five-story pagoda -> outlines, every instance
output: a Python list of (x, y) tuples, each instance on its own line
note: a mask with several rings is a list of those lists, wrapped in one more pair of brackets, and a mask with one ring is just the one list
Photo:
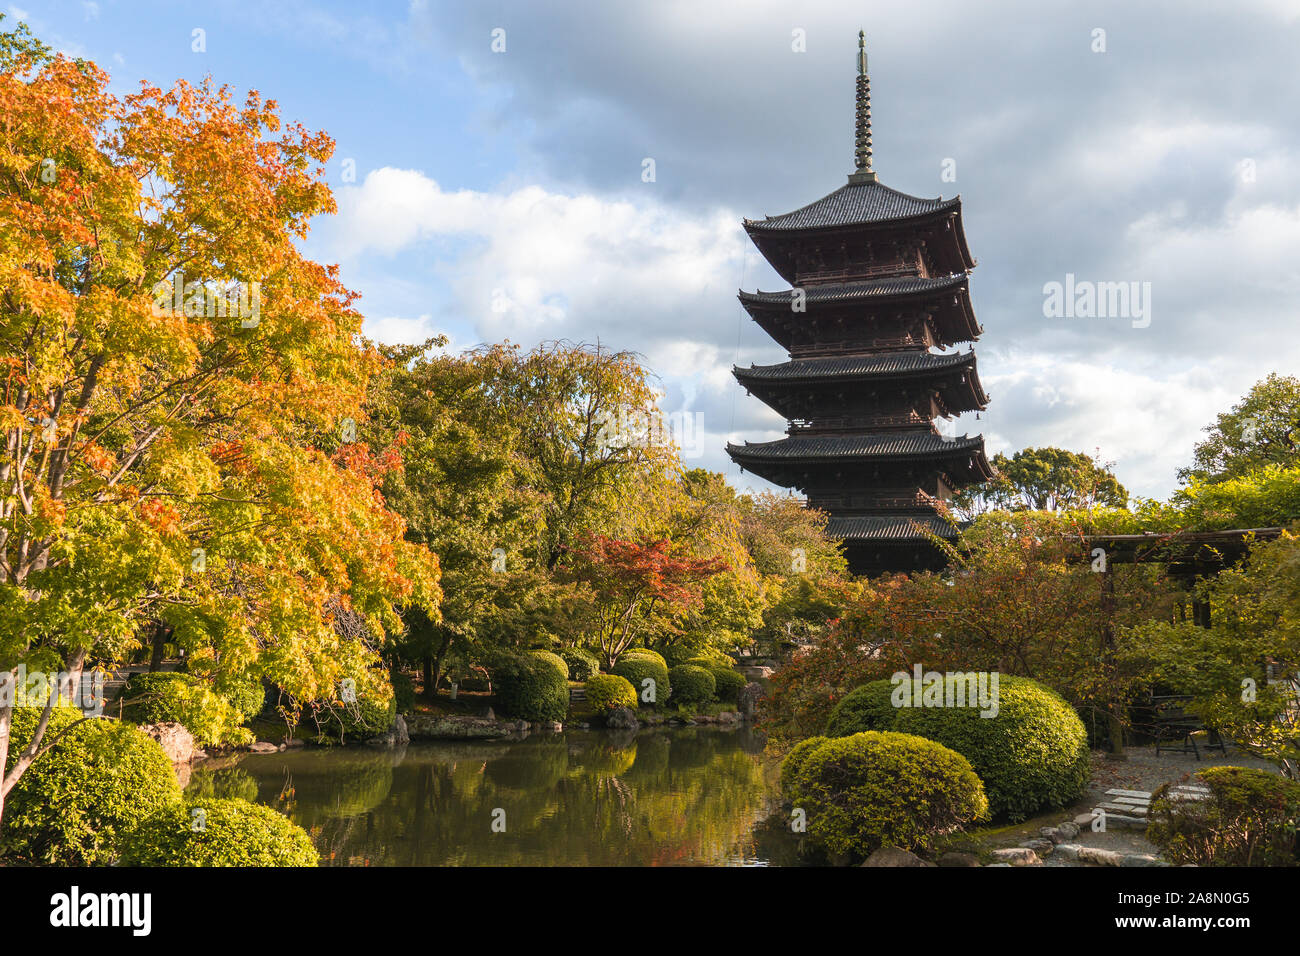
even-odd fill
[(829, 512), (828, 534), (843, 540), (851, 569), (865, 574), (938, 568), (946, 562), (928, 534), (951, 537), (956, 530), (939, 515), (940, 502), (967, 484), (992, 478), (981, 437), (943, 435), (934, 420), (985, 408), (988, 398), (980, 386), (973, 352), (947, 352), (950, 347), (975, 340), (982, 330), (973, 314), (967, 286), (974, 263), (965, 241), (959, 198), (926, 200), (881, 185), (871, 167), (870, 99), (864, 34), (859, 34), (855, 168), (844, 187), (792, 213), (744, 222), (748, 235), (791, 290), (739, 294), (751, 318), (790, 353), (787, 363), (732, 370), (744, 388), (789, 420), (788, 437), (777, 441), (727, 446), (736, 464), (778, 485), (800, 489), (810, 506)]

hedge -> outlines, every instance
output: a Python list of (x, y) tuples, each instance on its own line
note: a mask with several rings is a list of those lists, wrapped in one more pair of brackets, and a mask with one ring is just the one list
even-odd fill
[(593, 711), (600, 712), (608, 711), (621, 707), (636, 709), (638, 705), (638, 695), (629, 681), (620, 675), (598, 675), (587, 680), (585, 686), (587, 702)]
[(989, 806), (980, 780), (967, 759), (935, 742), (914, 736), (890, 732), (866, 732), (821, 742), (800, 757), (790, 783), (790, 797), (796, 808), (805, 810), (809, 838), (834, 853), (865, 857), (883, 846), (893, 845), (909, 849), (929, 849), (938, 837), (987, 816)]
[(570, 680), (570, 670), (568, 665), (564, 659), (559, 655), (547, 650), (534, 650), (529, 652), (531, 654), (539, 660), (543, 661), (557, 669), (562, 675), (565, 681)]
[(718, 665), (708, 669), (715, 679), (716, 688), (715, 693), (718, 700), (729, 703), (734, 703), (738, 701), (739, 693), (747, 683), (747, 678), (731, 667), (723, 665)]
[[(181, 792), (171, 763), (160, 744), (131, 724), (108, 718), (93, 718), (72, 727), (83, 715), (69, 706), (53, 709), (42, 747), (63, 730), (69, 731), (49, 750), (35, 759), (7, 796), (0, 838), (0, 853), (13, 860), (69, 866), (109, 864), (118, 856), (120, 838), (149, 816), (180, 800)], [(38, 707), (15, 707), (13, 713), (7, 771), (30, 741), (42, 713)]]
[(586, 681), (600, 673), (600, 667), (598, 659), (590, 652), (584, 648), (578, 647), (563, 648), (559, 653), (568, 667), (570, 680)]
[(669, 681), (672, 688), (672, 698), (674, 703), (691, 704), (705, 703), (713, 699), (716, 688), (716, 681), (711, 672), (702, 667), (687, 664), (674, 667), (669, 670)]
[[(626, 678), (635, 690), (641, 703), (657, 706), (661, 706), (667, 702), (672, 691), (668, 668), (660, 661), (646, 656), (631, 656), (624, 654), (612, 668), (612, 673)], [(647, 679), (653, 680), (653, 695), (648, 699), (649, 687), (643, 683)]]
[(274, 809), (240, 799), (200, 799), (169, 807), (152, 816), (128, 835), (124, 842), (122, 864), (134, 866), (193, 867), (312, 867), (318, 865), (319, 857), (307, 833)]
[(530, 721), (562, 721), (568, 716), (569, 692), (567, 680), (552, 664), (533, 655), (505, 653), (498, 656), (492, 666), (492, 680), (497, 702), (501, 711), (509, 716)]
[(888, 730), (917, 735), (939, 742), (967, 758), (982, 779), (992, 812), (1013, 821), (1023, 819), (1041, 809), (1067, 806), (1083, 796), (1091, 774), (1086, 730), (1074, 709), (1052, 690), (1027, 678), (1000, 675), (997, 716), (983, 717), (978, 707), (893, 707), (888, 698), (889, 681), (877, 681), (857, 689), (837, 705), (828, 722), (826, 736), (844, 736), (866, 730)]

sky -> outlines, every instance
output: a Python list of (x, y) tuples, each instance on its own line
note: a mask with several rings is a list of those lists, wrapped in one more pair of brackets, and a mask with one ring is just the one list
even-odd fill
[[(383, 342), (416, 342), (444, 333), (455, 350), (507, 338), (524, 346), (564, 339), (635, 351), (658, 377), (670, 419), (700, 424), (684, 435), (686, 464), (724, 472), (737, 487), (768, 487), (729, 463), (725, 442), (781, 438), (785, 422), (736, 384), (729, 369), (787, 358), (741, 310), (736, 290), (786, 288), (744, 235), (741, 220), (789, 212), (838, 188), (852, 169), (857, 30), (868, 33), (875, 170), (886, 185), (923, 198), (962, 196), (964, 228), (975, 259), (971, 301), (985, 331), (975, 347), (990, 408), (958, 419), (954, 433), (984, 434), (989, 455), (1048, 444), (1099, 455), (1135, 495), (1167, 498), (1204, 428), (1269, 373), (1300, 371), (1300, 0), (1048, 3), (1037, 0), (870, 2), (526, 2), (143, 2), (30, 2), (0, 8), (60, 51), (92, 59), (111, 74), (114, 92), (205, 77), (278, 100), (283, 117), (329, 133), (338, 144), (327, 174), (340, 211), (315, 222), (304, 248), (315, 260), (340, 263), (345, 284), (361, 293), (366, 334)], [(1052, 284), (1133, 283), (1144, 307), (1121, 315), (1049, 314)]]

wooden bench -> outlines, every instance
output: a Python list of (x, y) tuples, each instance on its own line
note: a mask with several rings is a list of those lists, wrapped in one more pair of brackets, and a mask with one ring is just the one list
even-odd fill
[(1163, 751), (1186, 753), (1191, 752), (1199, 762), (1200, 756), (1196, 735), (1203, 731), (1208, 731), (1206, 750), (1217, 750), (1226, 756), (1226, 744), (1214, 728), (1207, 728), (1199, 718), (1186, 712), (1182, 706), (1191, 698), (1185, 695), (1152, 696), (1150, 700), (1152, 735), (1155, 739), (1157, 756)]

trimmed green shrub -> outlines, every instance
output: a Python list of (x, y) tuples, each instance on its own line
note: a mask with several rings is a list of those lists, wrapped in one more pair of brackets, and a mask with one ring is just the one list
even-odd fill
[(567, 680), (552, 663), (542, 660), (535, 655), (506, 653), (498, 656), (492, 667), (492, 680), (499, 709), (508, 716), (529, 721), (563, 721), (568, 715), (569, 693)]
[(909, 849), (928, 849), (935, 838), (988, 815), (988, 803), (978, 776), (964, 757), (928, 739), (893, 732), (867, 732), (824, 741), (804, 755), (790, 785), (796, 804), (807, 813), (809, 837), (831, 852), (864, 857), (883, 846), (893, 845)]
[(529, 652), (538, 659), (544, 661), (557, 669), (562, 675), (565, 681), (570, 680), (570, 672), (569, 667), (565, 660), (559, 655), (547, 650), (534, 650)]
[(201, 799), (170, 807), (152, 816), (129, 834), (124, 842), (122, 864), (136, 866), (195, 867), (243, 866), (264, 867), (310, 867), (318, 865), (319, 857), (307, 833), (283, 815), (268, 807), (242, 800)]
[(563, 648), (559, 653), (568, 667), (570, 680), (586, 681), (600, 672), (599, 660), (590, 652), (584, 648), (578, 647)]
[(835, 705), (830, 714), (825, 733), (830, 737), (841, 737), (863, 732), (892, 729), (898, 711), (891, 702), (892, 682), (886, 679), (868, 683), (855, 689)]
[(414, 712), (417, 697), (413, 679), (405, 673), (398, 671), (391, 675), (396, 713), (405, 715)]
[(179, 722), (189, 731), (200, 746), (245, 744), (253, 741), (252, 733), (242, 726), (248, 717), (232, 698), (216, 692), (206, 683), (188, 674), (172, 672), (134, 674), (129, 678), (123, 692), (123, 717), (137, 724), (151, 724), (163, 722)]
[(747, 679), (737, 671), (728, 666), (715, 666), (708, 669), (715, 679), (715, 694), (718, 700), (729, 703), (737, 702), (739, 693), (747, 683)]
[(629, 681), (620, 675), (603, 675), (599, 674), (587, 680), (585, 685), (587, 702), (594, 711), (602, 712), (621, 707), (636, 709), (638, 705), (638, 695)]
[(1300, 866), (1300, 845), (1297, 841), (1297, 828), (1300, 824), (1300, 784), (1264, 770), (1221, 765), (1201, 771), (1198, 776), (1211, 793), (1207, 800), (1171, 799), (1169, 783), (1154, 793), (1147, 836), (1161, 851), (1171, 863), (1205, 866)]
[[(659, 660), (645, 656), (630, 656), (626, 654), (621, 656), (612, 669), (612, 673), (627, 679), (634, 689), (640, 702), (654, 706), (661, 706), (667, 703), (672, 691), (668, 668)], [(647, 678), (654, 681), (652, 699), (647, 699), (648, 685), (642, 684)]]
[(667, 670), (669, 665), (664, 656), (659, 653), (648, 648), (640, 647), (634, 647), (626, 650), (620, 656), (619, 660), (630, 659), (647, 659), (655, 661), (661, 665)]
[(795, 790), (795, 781), (799, 772), (802, 768), (808, 757), (815, 749), (832, 738), (821, 736), (816, 736), (799, 742), (788, 752), (781, 764), (779, 780), (782, 793), (793, 802), (797, 801), (797, 796)]
[[(844, 736), (865, 730), (888, 730), (920, 736), (939, 742), (967, 758), (982, 780), (992, 813), (1013, 821), (1023, 819), (1041, 809), (1067, 806), (1084, 794), (1091, 772), (1086, 730), (1074, 709), (1052, 690), (1028, 678), (1000, 675), (997, 716), (983, 717), (978, 707), (918, 706), (893, 707), (889, 699), (890, 681), (880, 681), (860, 687), (838, 704), (828, 722), (827, 736)], [(955, 678), (945, 679), (945, 698), (949, 682), (956, 691)], [(892, 711), (892, 722), (883, 723)]]
[(690, 664), (674, 667), (669, 670), (669, 680), (672, 687), (672, 698), (674, 703), (693, 704), (705, 703), (713, 699), (716, 688), (716, 682), (712, 673), (704, 668)]
[[(68, 731), (50, 750), (35, 759), (8, 795), (0, 837), (0, 854), (17, 861), (79, 866), (111, 863), (117, 856), (121, 837), (155, 812), (180, 801), (181, 792), (171, 762), (159, 744), (132, 724), (108, 718), (94, 718), (72, 727), (83, 715), (69, 706), (53, 709), (42, 747), (61, 731)], [(31, 740), (42, 711), (33, 707), (14, 708), (6, 772)]]

